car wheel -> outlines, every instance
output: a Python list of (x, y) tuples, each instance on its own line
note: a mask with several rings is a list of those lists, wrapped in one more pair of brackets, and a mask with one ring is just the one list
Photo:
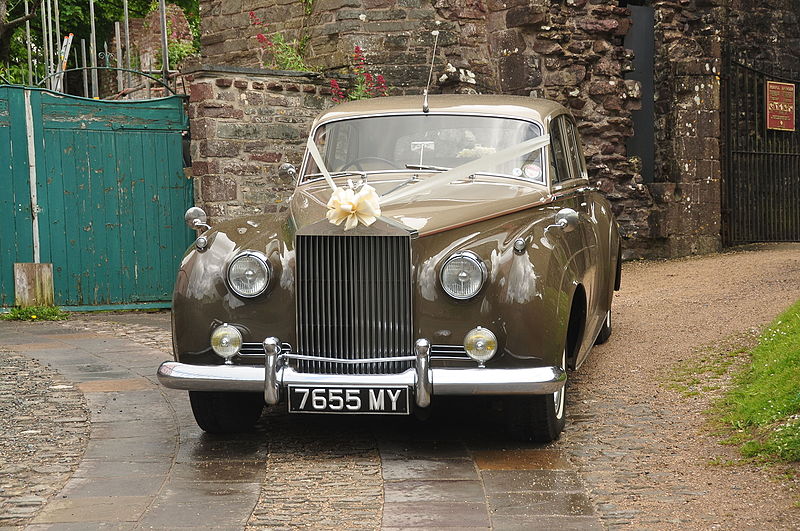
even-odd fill
[(612, 330), (612, 313), (610, 307), (607, 313), (602, 327), (596, 339), (595, 344), (603, 344), (610, 338)]
[[(508, 419), (510, 423), (510, 430), (515, 439), (545, 443), (552, 442), (559, 437), (565, 425), (566, 385), (559, 391), (552, 394), (510, 398), (510, 405), (508, 413)], [(561, 361), (561, 367), (566, 367), (566, 346)]]
[(189, 391), (189, 395), (192, 411), (198, 425), (206, 432), (222, 434), (249, 431), (259, 419), (264, 407), (264, 401), (262, 395), (258, 393), (214, 392)]

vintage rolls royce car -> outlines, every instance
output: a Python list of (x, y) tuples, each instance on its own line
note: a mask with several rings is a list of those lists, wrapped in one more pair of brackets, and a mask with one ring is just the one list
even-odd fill
[(547, 442), (558, 437), (564, 426), (566, 371), (580, 367), (594, 344), (605, 341), (611, 332), (611, 299), (620, 282), (620, 236), (608, 202), (590, 185), (575, 120), (563, 106), (548, 100), (504, 96), (445, 95), (429, 97), (389, 97), (342, 104), (321, 114), (314, 122), (300, 171), (286, 164), (281, 169), (296, 178), (296, 189), (285, 212), (242, 217), (208, 226), (201, 208), (187, 210), (187, 224), (202, 231), (181, 262), (173, 297), (173, 361), (164, 362), (157, 371), (162, 385), (187, 390), (196, 421), (207, 432), (227, 432), (248, 429), (260, 418), (264, 405), (287, 404), (292, 413), (359, 414), (407, 414), (425, 410), (441, 395), (495, 395), (503, 406), (513, 433), (525, 439)]

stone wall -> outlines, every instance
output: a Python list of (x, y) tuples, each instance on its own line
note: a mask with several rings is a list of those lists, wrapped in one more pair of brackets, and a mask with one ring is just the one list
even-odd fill
[(306, 139), (312, 120), (324, 107), (332, 104), (327, 83), (320, 76), (287, 75), (255, 69), (210, 67), (201, 66), (186, 75), (190, 84), (189, 115), (192, 138), (192, 173), (194, 177), (196, 202), (205, 209), (212, 221), (250, 213), (280, 211), (293, 190), (293, 182), (278, 176), (277, 167), (286, 161), (299, 167)]
[[(419, 93), (426, 82), (435, 28), (440, 32), (433, 91), (501, 93), (548, 97), (567, 105), (579, 121), (591, 179), (611, 200), (622, 230), (626, 258), (686, 255), (720, 249), (720, 198), (721, 158), (720, 85), (722, 44), (727, 40), (749, 45), (751, 55), (773, 61), (793, 45), (795, 63), (800, 55), (797, 15), (798, 0), (766, 0), (755, 7), (743, 0), (653, 0), (656, 17), (656, 169), (653, 183), (644, 183), (635, 160), (629, 160), (624, 141), (634, 134), (630, 113), (639, 108), (640, 86), (624, 76), (631, 68), (632, 53), (622, 43), (631, 26), (630, 11), (619, 3), (597, 0), (243, 0), (237, 1), (201, 0), (203, 54), (207, 63), (258, 66), (256, 33), (279, 31), (288, 40), (304, 41), (308, 65), (326, 74), (349, 66), (354, 45), (363, 47), (371, 70), (386, 77), (392, 94)], [(250, 10), (268, 23), (267, 29), (250, 24)], [(235, 198), (230, 198), (227, 211), (235, 209)]]

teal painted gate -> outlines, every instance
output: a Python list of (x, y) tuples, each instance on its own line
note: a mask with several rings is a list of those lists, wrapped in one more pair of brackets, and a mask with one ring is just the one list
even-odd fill
[(183, 213), (192, 203), (192, 183), (183, 172), (182, 137), (188, 126), (181, 97), (131, 102), (98, 101), (20, 87), (0, 86), (0, 289), (0, 305), (7, 306), (14, 304), (13, 263), (38, 261), (53, 264), (56, 304), (69, 307), (88, 306), (101, 307), (168, 306), (179, 260), (194, 236), (183, 224)]

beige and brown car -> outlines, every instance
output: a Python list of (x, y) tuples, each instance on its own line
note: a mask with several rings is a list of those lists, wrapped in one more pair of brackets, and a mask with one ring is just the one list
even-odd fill
[(557, 438), (564, 427), (566, 371), (580, 367), (594, 345), (610, 337), (612, 293), (620, 283), (620, 237), (609, 203), (589, 183), (575, 120), (564, 107), (551, 101), (518, 96), (446, 96), (381, 98), (343, 104), (323, 113), (314, 122), (301, 170), (286, 166), (281, 169), (296, 177), (297, 185), (286, 212), (243, 217), (208, 227), (202, 209), (187, 210), (187, 223), (204, 230), (182, 260), (173, 298), (174, 361), (163, 362), (157, 373), (163, 386), (188, 390), (196, 421), (207, 432), (229, 432), (251, 428), (267, 405), (286, 403), (291, 413), (407, 415), (431, 407), (440, 395), (492, 395), (504, 404), (513, 433), (525, 439), (548, 441)]

